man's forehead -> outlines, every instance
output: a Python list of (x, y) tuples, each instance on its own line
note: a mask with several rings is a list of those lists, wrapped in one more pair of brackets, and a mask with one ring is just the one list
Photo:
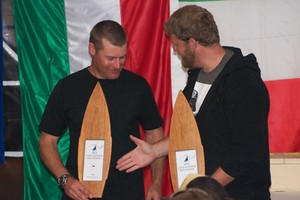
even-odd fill
[(119, 47), (120, 48), (127, 47), (127, 42), (122, 46), (115, 45), (111, 43), (108, 39), (104, 38), (102, 40), (102, 46), (105, 47)]

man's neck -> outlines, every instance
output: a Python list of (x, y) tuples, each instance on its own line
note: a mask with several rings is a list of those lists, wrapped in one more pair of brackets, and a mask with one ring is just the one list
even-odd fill
[[(205, 72), (210, 72), (216, 68), (221, 61), (225, 54), (225, 49), (219, 44), (214, 44), (214, 45), (207, 47), (201, 47), (201, 51), (199, 51), (199, 61), (200, 65), (197, 66), (201, 67)], [(197, 60), (197, 55), (196, 58)]]

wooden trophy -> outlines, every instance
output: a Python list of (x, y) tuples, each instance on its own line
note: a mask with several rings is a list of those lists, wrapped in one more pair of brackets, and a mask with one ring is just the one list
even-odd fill
[(189, 105), (182, 91), (179, 91), (175, 104), (171, 120), (169, 140), (169, 153), (168, 151), (170, 169), (171, 179), (174, 192), (178, 191), (186, 177), (190, 174), (196, 174), (205, 175), (205, 166), (204, 153), (201, 141), (200, 135), (195, 118)]
[(88, 102), (86, 110), (84, 115), (78, 147), (78, 177), (81, 182), (88, 188), (94, 197), (102, 197), (103, 192), (109, 169), (111, 156), (111, 148), (112, 144), (110, 123), (110, 119), (107, 105), (105, 97), (99, 82), (98, 82), (95, 87)]

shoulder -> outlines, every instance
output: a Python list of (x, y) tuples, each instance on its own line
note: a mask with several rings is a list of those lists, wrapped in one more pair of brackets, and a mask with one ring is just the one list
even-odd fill
[(242, 93), (250, 92), (252, 90), (265, 92), (265, 86), (263, 81), (261, 77), (261, 72), (255, 56), (251, 54), (243, 56), (240, 49), (234, 48), (230, 48), (235, 53), (229, 61), (228, 61), (220, 75), (219, 83), (221, 83), (223, 89), (227, 91), (226, 93), (231, 94), (235, 92)]
[(83, 68), (85, 69), (82, 69), (67, 76), (61, 79), (58, 83), (58, 84), (63, 85), (71, 85), (75, 86), (81, 84), (83, 84), (84, 81), (82, 80), (87, 80), (88, 78), (88, 72), (87, 68)]
[(71, 74), (62, 79), (63, 82), (67, 82), (76, 80), (87, 76), (88, 71), (87, 68), (83, 68), (85, 69), (82, 69)]
[(124, 69), (121, 74), (120, 79), (118, 82), (119, 87), (123, 88), (122, 89), (122, 90), (127, 91), (136, 95), (147, 95), (152, 93), (151, 87), (147, 80), (143, 77), (142, 76), (128, 70)]
[(261, 81), (261, 72), (256, 58), (254, 54), (250, 54), (245, 56), (243, 55), (241, 50), (237, 48), (231, 47), (225, 47), (226, 49), (230, 49), (230, 50), (235, 53), (233, 55), (226, 64), (222, 72), (221, 73), (221, 77), (224, 77), (225, 80), (230, 82), (231, 85), (233, 83), (230, 81), (237, 82), (238, 85), (242, 83), (249, 83), (253, 81)]
[(126, 69), (123, 69), (120, 77), (121, 80), (130, 85), (133, 87), (138, 87), (142, 86), (144, 87), (145, 85), (149, 85), (148, 81), (142, 76), (133, 72), (130, 71)]
[(123, 69), (121, 73), (123, 74), (121, 74), (124, 78), (128, 78), (139, 81), (146, 81), (145, 78), (138, 74), (133, 72), (126, 69)]
[(55, 87), (55, 90), (57, 90), (64, 94), (68, 94), (73, 92), (77, 93), (87, 91), (85, 90), (90, 90), (90, 86), (92, 89), (95, 83), (97, 81), (93, 79), (91, 75), (89, 75), (87, 68), (85, 68), (73, 73), (58, 81), (58, 82)]

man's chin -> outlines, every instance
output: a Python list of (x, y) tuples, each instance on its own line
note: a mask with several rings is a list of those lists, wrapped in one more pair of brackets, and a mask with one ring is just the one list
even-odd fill
[(120, 76), (120, 74), (113, 74), (115, 75), (111, 75), (106, 79), (114, 80), (119, 78)]

